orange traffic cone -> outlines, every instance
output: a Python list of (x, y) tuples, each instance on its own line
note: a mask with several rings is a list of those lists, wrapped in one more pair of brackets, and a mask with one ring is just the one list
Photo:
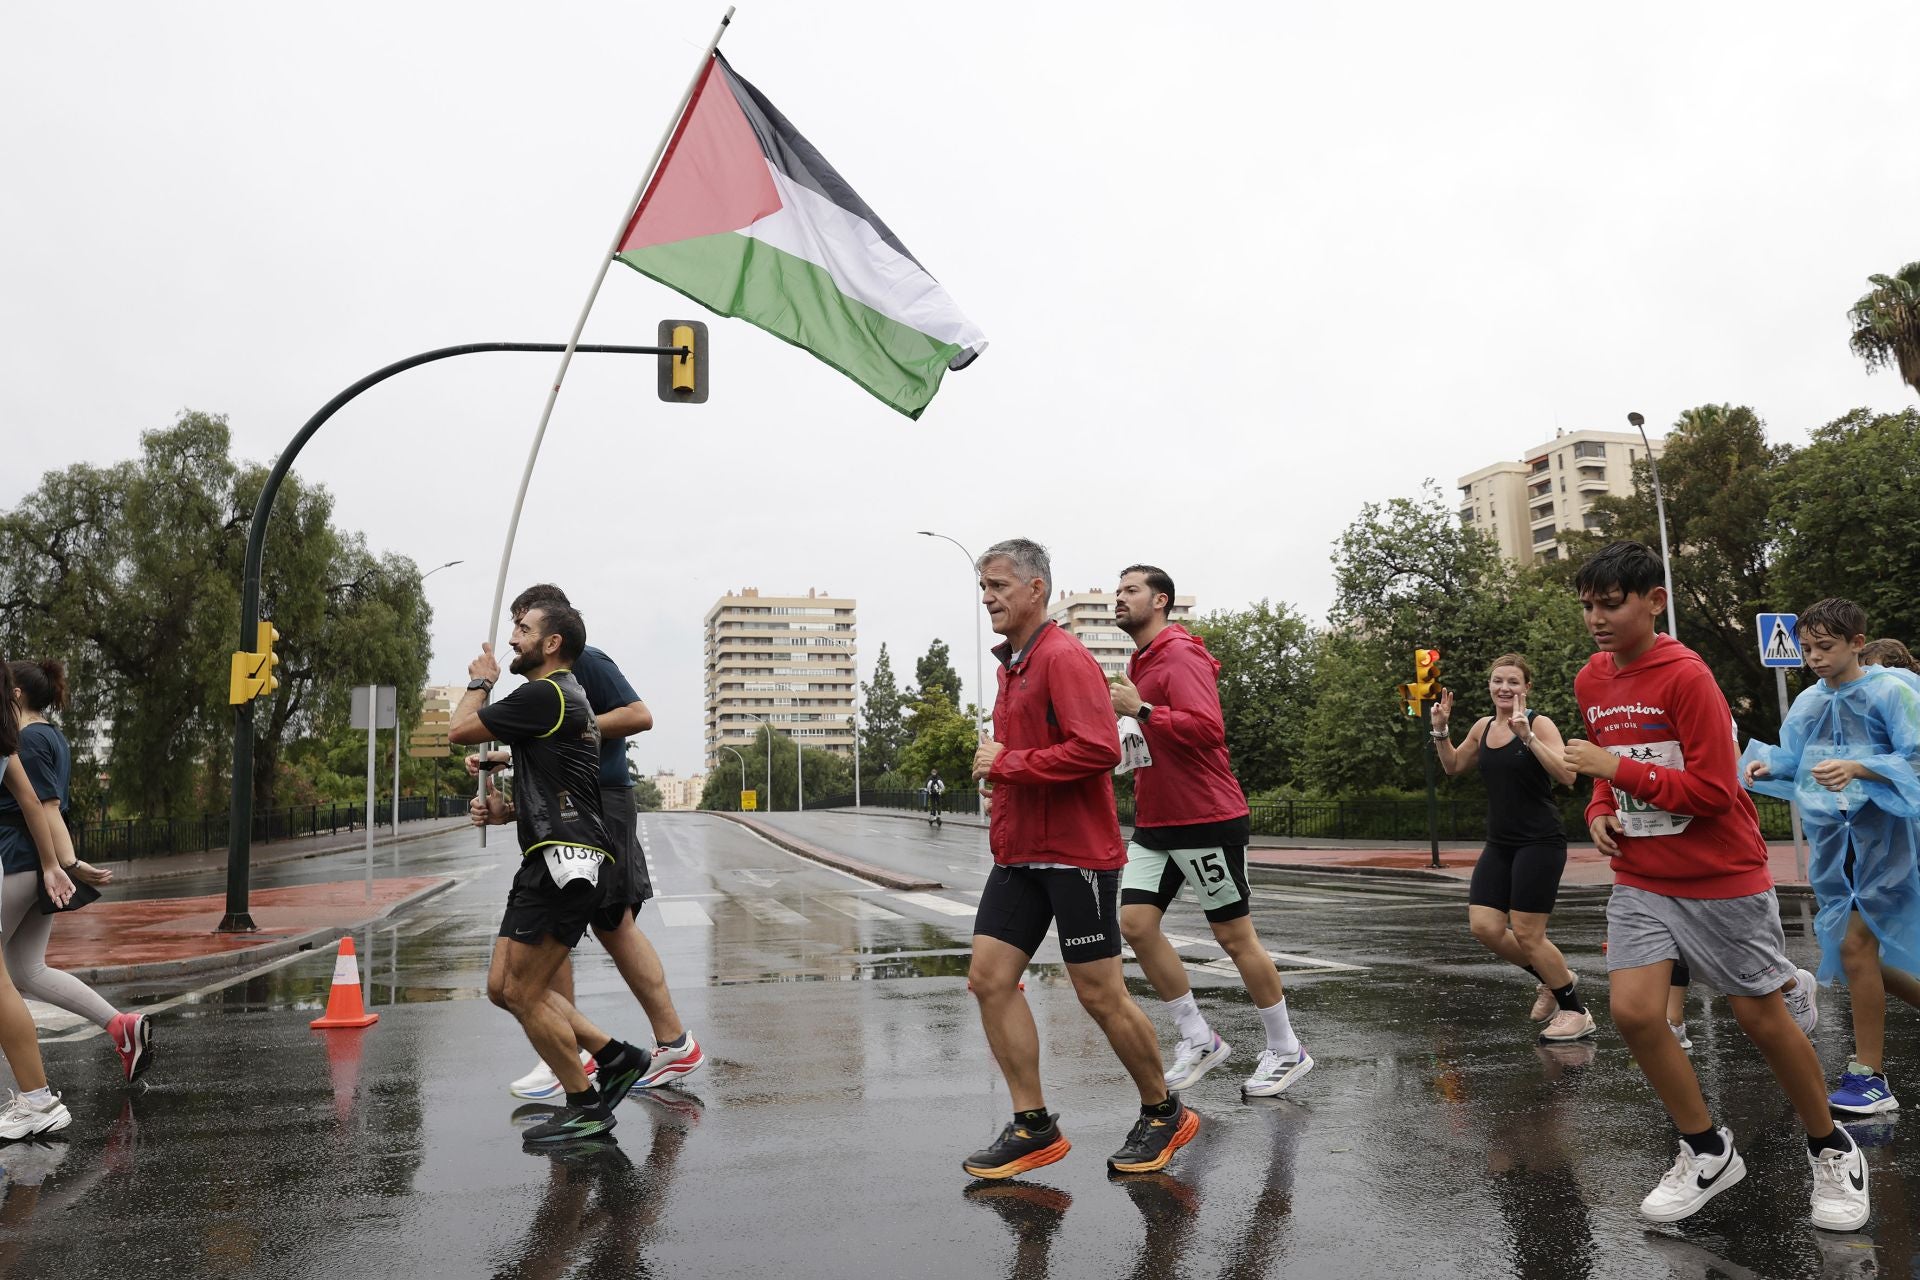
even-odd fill
[(322, 1017), (311, 1022), (310, 1028), (323, 1029), (365, 1028), (378, 1020), (379, 1014), (366, 1012), (363, 1003), (356, 957), (352, 936), (346, 935), (341, 938), (334, 971), (327, 1010)]

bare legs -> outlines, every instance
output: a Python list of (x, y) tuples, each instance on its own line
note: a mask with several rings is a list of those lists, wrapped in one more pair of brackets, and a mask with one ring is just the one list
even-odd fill
[(1547, 913), (1518, 912), (1506, 913), (1491, 907), (1475, 905), (1469, 907), (1469, 924), (1474, 937), (1491, 952), (1518, 967), (1531, 967), (1548, 987), (1558, 989), (1573, 981), (1573, 976), (1557, 946), (1546, 937), (1546, 928), (1550, 917)]
[(570, 950), (562, 943), (548, 934), (532, 945), (503, 937), (496, 940), (488, 977), (488, 999), (509, 1011), (519, 1021), (530, 1043), (569, 1094), (585, 1092), (589, 1085), (576, 1049), (592, 1050), (605, 1045), (611, 1038), (578, 1012), (570, 1001), (553, 990), (554, 978)]

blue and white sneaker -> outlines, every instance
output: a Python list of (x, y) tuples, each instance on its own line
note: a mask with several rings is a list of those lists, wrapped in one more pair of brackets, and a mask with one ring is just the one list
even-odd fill
[(1315, 1062), (1303, 1047), (1294, 1053), (1284, 1055), (1270, 1049), (1263, 1051), (1255, 1070), (1242, 1084), (1242, 1094), (1251, 1097), (1266, 1097), (1280, 1094), (1313, 1069)]
[(1877, 1074), (1856, 1060), (1850, 1060), (1841, 1078), (1839, 1086), (1830, 1096), (1830, 1106), (1835, 1111), (1851, 1115), (1870, 1115), (1899, 1109), (1899, 1105), (1884, 1074)]
[(1211, 1032), (1209, 1041), (1197, 1042), (1182, 1039), (1179, 1043), (1174, 1064), (1165, 1074), (1165, 1085), (1169, 1092), (1179, 1092), (1190, 1088), (1215, 1066), (1227, 1059), (1231, 1052), (1230, 1047), (1216, 1032)]

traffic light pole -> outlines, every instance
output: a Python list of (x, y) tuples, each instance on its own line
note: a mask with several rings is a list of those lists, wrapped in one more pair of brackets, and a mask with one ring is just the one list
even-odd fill
[(1426, 734), (1425, 766), (1429, 833), (1430, 839), (1430, 868), (1438, 869), (1442, 867), (1438, 838), (1436, 775), (1437, 745), (1431, 734)]
[[(410, 368), (462, 355), (497, 352), (561, 353), (568, 350), (567, 344), (490, 342), (444, 347), (411, 356), (371, 373), (335, 396), (312, 416), (281, 453), (265, 480), (249, 527), (243, 572), (239, 645), (242, 650), (257, 642), (257, 624), (260, 619), (260, 582), (266, 530), (277, 493), (297, 456), (320, 427), (362, 392)], [(235, 706), (226, 911), (218, 927), (218, 932), (252, 932), (258, 929), (249, 912), (249, 893), (254, 715), (251, 701)], [(609, 345), (579, 345), (571, 349), (586, 353), (687, 356), (692, 353), (681, 347)]]

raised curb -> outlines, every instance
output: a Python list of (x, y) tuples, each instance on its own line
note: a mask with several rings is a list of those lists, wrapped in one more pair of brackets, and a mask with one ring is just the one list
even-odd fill
[[(138, 871), (138, 867), (167, 862), (170, 857), (191, 855), (160, 855), (154, 858), (96, 863), (102, 869), (112, 870), (118, 883), (130, 884), (225, 871), (225, 860), (211, 866), (191, 867), (158, 867), (151, 871)], [(249, 860), (250, 868), (292, 863), (313, 858), (365, 850), (363, 831), (360, 837), (348, 843), (288, 852), (270, 846), (255, 846)], [(446, 824), (432, 829), (405, 832), (396, 839), (387, 838), (375, 843), (375, 855), (397, 844), (407, 844), (471, 827), (465, 819), (433, 819)]]
[(296, 935), (239, 949), (209, 955), (128, 965), (108, 965), (64, 970), (90, 986), (181, 978), (249, 969), (300, 951), (315, 950), (377, 922), (396, 915), (433, 896), (452, 888), (457, 881), (448, 877), (415, 891), (364, 919), (345, 925), (321, 926)]
[(945, 887), (941, 882), (905, 876), (819, 847), (738, 813), (701, 810), (703, 814), (724, 819), (745, 827), (786, 851), (892, 890), (903, 891), (937, 890)]

